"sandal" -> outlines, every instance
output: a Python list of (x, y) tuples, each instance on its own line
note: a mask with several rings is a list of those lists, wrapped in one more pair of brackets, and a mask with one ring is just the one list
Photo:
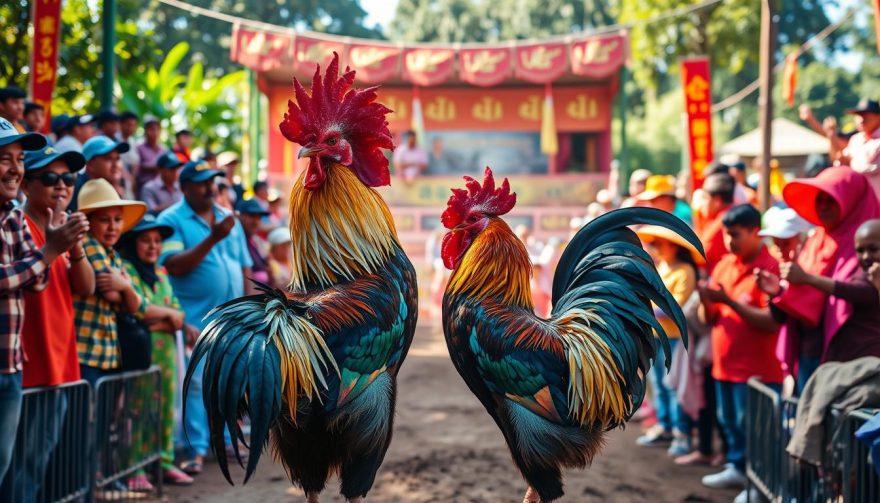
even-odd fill
[(202, 473), (203, 467), (202, 463), (195, 460), (190, 460), (182, 463), (180, 468), (185, 474), (190, 475), (198, 475)]
[(155, 489), (144, 474), (138, 474), (128, 479), (126, 484), (129, 491), (138, 492), (150, 492)]
[(194, 479), (176, 467), (171, 467), (163, 470), (163, 480), (166, 484), (183, 486), (190, 485), (194, 482)]

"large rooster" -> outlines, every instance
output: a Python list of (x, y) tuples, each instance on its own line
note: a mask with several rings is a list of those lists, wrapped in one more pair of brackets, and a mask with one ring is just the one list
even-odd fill
[(552, 289), (553, 309), (549, 320), (534, 315), (529, 279), (532, 269), (526, 248), (500, 217), (510, 211), (516, 202), (506, 178), (497, 190), (490, 168), (486, 168), (484, 183), (465, 176), (467, 190), (454, 189), (441, 221), (450, 232), (443, 239), (442, 254), (445, 265), (453, 270), (443, 301), (444, 333), (455, 368), (501, 429), (514, 461), (528, 484), (525, 502), (551, 501), (562, 496), (561, 467), (586, 467), (601, 448), (605, 431), (623, 424), (644, 399), (646, 374), (660, 345), (669, 354), (668, 340), (653, 312), (652, 301), (675, 320), (683, 335), (685, 322), (680, 309), (662, 283), (651, 260), (628, 225), (649, 224), (665, 226), (685, 236), (697, 249), (702, 249), (695, 235), (677, 217), (659, 210), (638, 208), (614, 211), (591, 222), (576, 234), (560, 258)]
[(353, 90), (354, 70), (338, 75), (338, 56), (334, 58), (322, 80), (319, 67), (315, 74), (310, 94), (294, 79), (296, 103), (291, 102), (279, 129), (287, 139), (302, 146), (298, 156), (310, 158), (308, 167), (295, 183), (290, 196), (293, 275), (287, 292), (260, 285), (261, 293), (227, 302), (209, 313), (211, 321), (196, 344), (186, 378), (188, 383), (197, 362), (205, 357), (204, 398), (209, 417), (212, 447), (230, 484), (223, 434), (227, 427), (234, 438), (245, 440), (238, 422), (246, 414), (250, 419), (250, 456), (247, 462), (245, 482), (253, 475), (263, 447), (268, 443), (294, 483), (304, 488), (309, 502), (316, 501), (331, 473), (339, 473), (342, 494), (350, 501), (360, 501), (371, 487), (391, 440), (397, 375), (411, 343), (417, 318), (417, 289), (414, 269), (401, 248), (390, 212), (374, 187), (389, 184), (388, 161), (381, 150), (394, 148), (385, 115), (391, 110), (376, 102), (376, 88)]

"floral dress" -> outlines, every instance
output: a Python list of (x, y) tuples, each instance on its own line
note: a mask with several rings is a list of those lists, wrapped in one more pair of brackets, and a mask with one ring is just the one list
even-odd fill
[[(152, 331), (152, 362), (161, 369), (161, 391), (161, 403), (162, 441), (161, 460), (163, 469), (173, 468), (174, 454), (173, 436), (174, 428), (174, 414), (175, 404), (178, 399), (177, 394), (177, 356), (174, 333), (162, 331)], [(135, 267), (126, 260), (125, 267), (131, 280), (133, 288), (144, 300), (147, 305), (155, 305), (173, 308), (180, 311), (181, 307), (173, 292), (166, 270), (160, 266), (156, 266), (156, 273), (159, 279), (151, 288), (141, 279)], [(138, 450), (133, 447), (134, 452)]]

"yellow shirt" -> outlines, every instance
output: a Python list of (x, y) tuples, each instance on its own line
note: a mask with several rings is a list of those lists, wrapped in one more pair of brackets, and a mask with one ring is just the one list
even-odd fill
[[(690, 298), (696, 287), (696, 276), (693, 267), (686, 264), (680, 264), (672, 266), (662, 261), (657, 267), (658, 272), (664, 284), (680, 307)], [(660, 316), (659, 319), (661, 325), (670, 338), (680, 338), (680, 333), (672, 318), (665, 316)]]

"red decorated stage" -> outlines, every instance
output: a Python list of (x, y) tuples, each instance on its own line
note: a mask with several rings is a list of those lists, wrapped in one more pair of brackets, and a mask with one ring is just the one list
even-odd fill
[[(389, 189), (381, 189), (393, 210), (402, 240), (413, 258), (423, 257), (425, 236), (437, 227), (451, 187), (461, 185), (461, 174), (480, 175), (487, 164), (498, 174), (509, 177), (519, 201), (509, 220), (512, 224), (526, 223), (538, 237), (565, 236), (572, 216), (582, 216), (598, 189), (605, 185), (612, 156), (610, 132), (613, 100), (617, 92), (619, 70), (628, 55), (628, 37), (625, 32), (572, 36), (541, 41), (520, 41), (501, 44), (398, 44), (344, 37), (297, 33), (281, 29), (235, 26), (231, 58), (257, 72), (258, 88), (268, 99), (267, 151), (269, 182), (284, 192), (308, 161), (295, 159), (298, 147), (282, 137), (277, 127), (292, 96), (292, 80), (294, 76), (307, 85), (319, 61), (325, 67), (335, 50), (343, 63), (357, 70), (357, 86), (380, 85), (380, 100), (395, 112), (388, 117), (395, 137), (415, 124), (424, 124), (420, 144), (431, 156), (427, 173), (408, 186), (395, 176)], [(556, 149), (541, 144), (542, 126), (546, 135), (555, 133)], [(546, 98), (552, 98), (552, 107), (544, 107)]]

